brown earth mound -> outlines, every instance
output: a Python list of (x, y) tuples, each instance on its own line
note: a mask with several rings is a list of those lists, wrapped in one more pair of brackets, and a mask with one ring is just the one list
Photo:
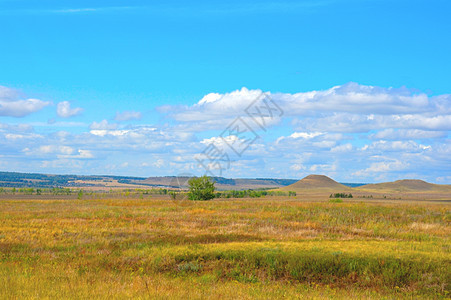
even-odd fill
[(284, 190), (296, 191), (317, 190), (341, 192), (351, 190), (350, 188), (344, 185), (339, 183), (328, 177), (323, 175), (310, 175), (286, 187), (282, 188)]
[(444, 192), (448, 191), (451, 192), (451, 185), (443, 185), (433, 184), (420, 180), (405, 179), (407, 180), (400, 180), (392, 182), (388, 182), (376, 184), (372, 184), (364, 185), (357, 188), (360, 190), (377, 190), (391, 192)]

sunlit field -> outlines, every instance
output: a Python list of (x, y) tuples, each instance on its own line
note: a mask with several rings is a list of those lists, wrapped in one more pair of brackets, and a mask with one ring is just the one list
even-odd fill
[(384, 298), (446, 298), (450, 296), (451, 266), (451, 220), (450, 205), (446, 203), (365, 200), (361, 199), (344, 199), (342, 203), (325, 198), (312, 200), (301, 196), (250, 198), (187, 202), (171, 201), (170, 196), (160, 195), (132, 196), (127, 194), (109, 196), (105, 194), (91, 197), (39, 196), (3, 196), (0, 202), (0, 299), (33, 298), (122, 298), (135, 297), (145, 299), (189, 298), (193, 299), (244, 298), (345, 298), (354, 297), (375, 299)]

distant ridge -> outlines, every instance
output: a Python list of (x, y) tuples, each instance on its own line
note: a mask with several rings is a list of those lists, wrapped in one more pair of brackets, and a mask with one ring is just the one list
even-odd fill
[(312, 190), (331, 191), (339, 192), (351, 190), (351, 188), (339, 183), (328, 177), (324, 175), (309, 175), (304, 178), (290, 185), (283, 188), (283, 190), (300, 191)]
[[(3, 172), (0, 171), (0, 187), (14, 187), (18, 188), (25, 187), (42, 188), (65, 187), (113, 188), (175, 188), (179, 187), (177, 183), (182, 183), (188, 180), (189, 177), (166, 176), (145, 178), (141, 177), (102, 175), (57, 175), (33, 173)], [(297, 181), (293, 179), (252, 178), (244, 179), (232, 179), (220, 177), (214, 177), (213, 179), (216, 183), (217, 190), (235, 190), (258, 189), (272, 189), (277, 188), (291, 184)]]
[[(296, 180), (290, 179), (252, 178), (243, 179), (243, 178), (234, 179), (219, 177), (212, 177), (216, 184), (216, 188), (219, 190), (236, 190), (259, 189), (270, 189), (282, 187), (296, 182)], [(135, 180), (128, 182), (131, 183), (136, 184), (157, 185), (171, 187), (179, 187), (177, 186), (173, 186), (177, 181), (177, 177), (173, 176), (167, 176), (165, 177), (150, 177), (143, 180)], [(182, 176), (178, 178), (180, 183), (185, 183), (185, 187), (187, 187), (186, 181), (190, 178)]]
[(421, 180), (411, 179), (406, 179), (404, 180), (398, 180), (393, 182), (389, 182), (374, 184), (369, 184), (358, 187), (359, 190), (369, 190), (391, 192), (447, 192), (447, 191), (451, 192), (451, 185), (441, 185), (429, 183), (425, 181)]
[[(422, 180), (408, 179), (382, 183), (370, 184), (341, 184), (324, 175), (309, 175), (299, 181), (291, 179), (249, 178), (245, 179), (241, 178), (234, 179), (230, 178), (214, 177), (217, 190), (278, 189), (284, 191), (295, 191), (301, 193), (320, 195), (345, 192), (365, 196), (372, 195), (377, 196), (394, 195), (402, 193), (429, 198), (433, 195), (437, 199), (451, 199), (451, 185), (433, 184)], [(72, 188), (109, 189), (114, 188), (129, 189), (142, 188), (174, 188), (177, 176), (147, 177), (149, 178), (139, 177), (104, 175), (63, 175), (30, 173), (0, 172), (0, 187), (13, 187), (20, 188), (25, 187), (42, 188), (65, 187)], [(189, 177), (179, 177), (181, 183)]]

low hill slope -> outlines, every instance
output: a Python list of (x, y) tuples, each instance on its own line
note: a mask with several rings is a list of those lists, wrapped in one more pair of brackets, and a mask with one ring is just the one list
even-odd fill
[[(213, 177), (212, 179), (216, 182), (215, 187), (219, 190), (236, 190), (259, 189), (266, 189), (277, 188), (285, 186), (297, 181), (290, 179), (274, 179), (266, 178), (244, 179), (232, 179), (220, 177)], [(184, 188), (188, 188), (187, 182), (190, 177), (185, 177), (181, 176), (177, 177), (173, 176), (169, 176), (165, 177), (150, 177), (144, 180), (135, 180), (131, 183), (138, 184), (145, 184), (150, 186), (163, 187), (179, 187), (181, 184)]]
[(405, 179), (407, 180), (400, 180), (392, 182), (388, 182), (375, 184), (371, 184), (365, 185), (358, 187), (359, 190), (369, 190), (389, 192), (451, 192), (451, 185), (441, 185), (429, 183), (422, 180)]
[(288, 186), (280, 188), (284, 190), (295, 191), (303, 192), (311, 190), (312, 191), (317, 191), (319, 190), (324, 191), (339, 192), (343, 192), (351, 190), (351, 188), (339, 183), (328, 177), (323, 175), (310, 175)]

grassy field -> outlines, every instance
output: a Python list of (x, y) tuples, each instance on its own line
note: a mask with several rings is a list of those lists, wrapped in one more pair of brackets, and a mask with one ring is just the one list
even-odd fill
[(177, 205), (166, 196), (132, 197), (73, 199), (55, 196), (51, 199), (37, 196), (21, 197), (16, 195), (14, 199), (0, 198), (0, 299), (37, 298), (155, 298), (160, 299), (183, 298), (198, 299), (339, 298), (449, 298), (451, 275), (451, 213), (449, 204), (424, 202), (345, 200), (341, 203), (327, 199), (311, 200), (301, 197), (271, 197), (252, 199), (225, 199), (191, 203), (187, 206)]

